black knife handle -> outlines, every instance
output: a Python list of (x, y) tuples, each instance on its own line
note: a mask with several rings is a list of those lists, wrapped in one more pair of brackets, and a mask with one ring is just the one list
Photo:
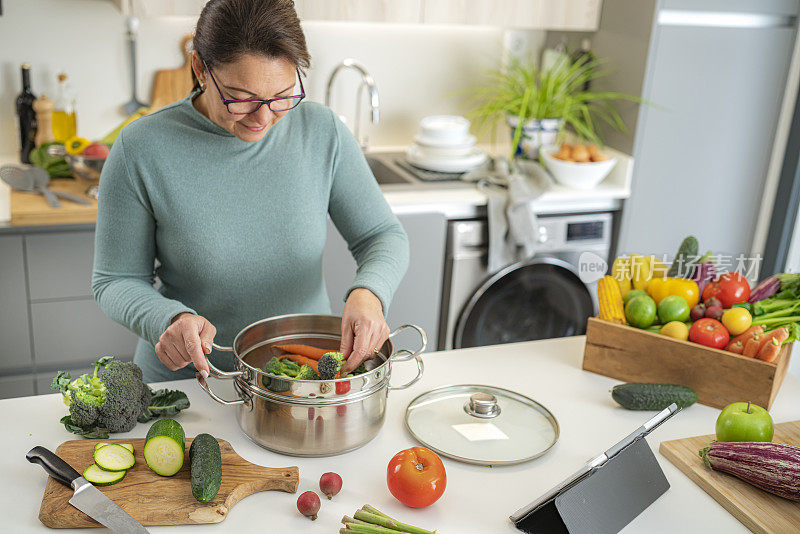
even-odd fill
[(26, 455), (26, 459), (32, 463), (39, 463), (47, 471), (49, 475), (63, 484), (70, 486), (74, 480), (83, 476), (57, 455), (46, 448), (41, 446), (36, 446), (29, 451)]

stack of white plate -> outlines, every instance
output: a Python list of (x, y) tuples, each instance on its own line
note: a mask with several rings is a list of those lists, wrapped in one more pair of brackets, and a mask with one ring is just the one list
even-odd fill
[(415, 143), (410, 146), (406, 153), (406, 159), (410, 164), (423, 169), (440, 172), (456, 173), (469, 171), (484, 163), (487, 159), (486, 153), (475, 146), (476, 140), (475, 135), (469, 135), (470, 121), (463, 117), (451, 115), (436, 115), (423, 118), (420, 123), (420, 131), (414, 138)]

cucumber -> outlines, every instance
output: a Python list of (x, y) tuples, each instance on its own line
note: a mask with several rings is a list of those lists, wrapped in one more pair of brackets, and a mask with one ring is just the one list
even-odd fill
[(628, 383), (616, 386), (611, 390), (612, 398), (623, 407), (630, 410), (663, 410), (674, 402), (680, 408), (685, 408), (697, 402), (697, 396), (694, 390), (685, 386), (669, 384), (649, 383)]
[(123, 446), (115, 444), (111, 444), (95, 449), (93, 455), (95, 464), (99, 467), (107, 471), (123, 471), (129, 469), (134, 465), (135, 461), (133, 453)]
[[(134, 448), (132, 444), (123, 443), (119, 443), (116, 445), (120, 445), (123, 447), (127, 449), (132, 453), (135, 453)], [(111, 443), (101, 442), (96, 444), (95, 445), (95, 450), (96, 450)]]
[(106, 486), (114, 484), (118, 482), (124, 478), (127, 472), (126, 470), (118, 471), (108, 471), (99, 467), (95, 464), (91, 464), (83, 473), (83, 478), (84, 478), (95, 486)]
[(685, 238), (681, 244), (675, 257), (667, 273), (667, 277), (677, 277), (690, 278), (693, 270), (690, 266), (690, 263), (696, 260), (698, 256), (699, 245), (696, 237), (690, 235)]
[(211, 435), (204, 433), (195, 437), (189, 449), (192, 494), (199, 502), (208, 502), (214, 499), (217, 494), (221, 484), (222, 472), (220, 447), (218, 441)]
[(144, 459), (151, 470), (162, 476), (172, 476), (182, 469), (185, 453), (185, 435), (181, 425), (176, 421), (168, 418), (159, 420), (153, 423), (148, 431), (143, 452)]

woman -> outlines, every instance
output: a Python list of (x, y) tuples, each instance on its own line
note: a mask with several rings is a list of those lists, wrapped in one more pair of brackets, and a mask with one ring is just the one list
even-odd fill
[[(343, 316), (341, 350), (347, 358), (345, 373), (376, 353), (389, 334), (383, 314), (408, 265), (408, 238), (385, 201), (354, 137), (327, 107), (303, 100), (301, 71), (309, 66), (309, 52), (291, 0), (210, 0), (204, 8), (196, 26), (192, 66), (196, 81), (195, 90), (186, 98), (129, 124), (119, 136), (104, 166), (100, 188), (92, 286), (97, 301), (105, 313), (141, 337), (133, 360), (142, 368), (146, 382), (192, 377), (195, 369), (206, 378), (213, 339), (228, 345), (243, 327), (265, 317), (301, 312), (331, 313), (322, 273), (322, 257), (328, 213), (359, 264), (356, 277), (347, 293)], [(213, 354), (215, 365), (230, 370), (234, 359), (229, 353)], [(163, 284), (157, 291), (153, 286), (155, 273)]]

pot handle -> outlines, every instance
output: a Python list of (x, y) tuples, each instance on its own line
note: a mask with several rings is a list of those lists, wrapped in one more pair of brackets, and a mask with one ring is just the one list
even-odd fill
[[(211, 376), (220, 379), (232, 379), (240, 376), (245, 373), (242, 370), (230, 372), (223, 371), (215, 367), (208, 358), (206, 358), (209, 366)], [(212, 342), (212, 346), (215, 350), (229, 352), (233, 352), (233, 347), (227, 347), (218, 345)], [(217, 399), (206, 386), (204, 388), (213, 398)]]
[(416, 360), (417, 370), (417, 374), (411, 381), (399, 386), (388, 386), (388, 390), (399, 390), (406, 389), (413, 385), (420, 380), (424, 371), (424, 364), (420, 356), (427, 346), (427, 335), (421, 327), (414, 325), (402, 325), (393, 331), (389, 336), (391, 338), (400, 332), (407, 329), (415, 329), (420, 336), (421, 340), (420, 348), (415, 352), (405, 349), (398, 350), (388, 358), (393, 362), (398, 362), (407, 361), (412, 359)]
[[(240, 398), (236, 400), (232, 401), (225, 400), (218, 396), (211, 390), (206, 381), (202, 376), (198, 374), (197, 379), (201, 387), (212, 399), (221, 404), (230, 406), (242, 404), (245, 404), (245, 400)], [(211, 368), (213, 369), (213, 365)]]

